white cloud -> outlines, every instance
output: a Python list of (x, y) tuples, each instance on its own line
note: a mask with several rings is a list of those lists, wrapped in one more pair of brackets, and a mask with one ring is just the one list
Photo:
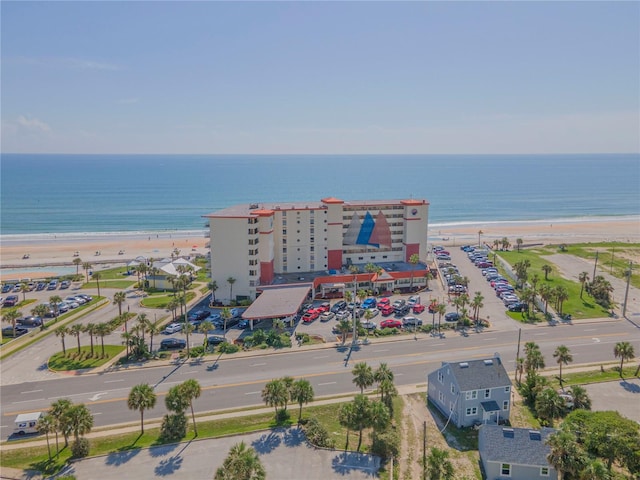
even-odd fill
[(46, 123), (39, 119), (24, 115), (20, 115), (17, 119), (16, 122), (19, 127), (29, 132), (34, 132), (51, 133), (51, 127)]

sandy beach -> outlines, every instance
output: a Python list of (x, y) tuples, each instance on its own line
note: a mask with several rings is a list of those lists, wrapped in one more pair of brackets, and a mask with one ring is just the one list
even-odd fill
[[(209, 239), (205, 237), (203, 232), (175, 232), (170, 233), (131, 233), (116, 235), (63, 236), (27, 237), (22, 240), (17, 236), (7, 240), (3, 239), (0, 249), (0, 266), (9, 271), (2, 274), (2, 280), (21, 278), (43, 278), (52, 275), (43, 268), (48, 265), (72, 265), (75, 251), (82, 261), (94, 264), (96, 269), (117, 264), (123, 264), (140, 256), (157, 259), (169, 257), (175, 248), (179, 249), (182, 255), (208, 254)], [(477, 243), (479, 230), (481, 241), (490, 244), (496, 239), (507, 237), (514, 245), (517, 238), (522, 238), (524, 244), (595, 242), (603, 241), (640, 242), (640, 218), (626, 218), (619, 220), (604, 220), (562, 221), (557, 223), (539, 222), (492, 222), (450, 226), (440, 225), (429, 226), (429, 238), (431, 243), (452, 246)], [(30, 274), (24, 267), (34, 267), (34, 271)], [(11, 273), (16, 268), (22, 269), (19, 273)], [(22, 258), (27, 253), (30, 258)]]

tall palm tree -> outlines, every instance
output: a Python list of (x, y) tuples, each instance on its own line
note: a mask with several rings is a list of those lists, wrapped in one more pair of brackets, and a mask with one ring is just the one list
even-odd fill
[(79, 274), (79, 268), (82, 264), (83, 262), (81, 258), (79, 257), (75, 257), (72, 262), (76, 267), (76, 276), (80, 275)]
[(114, 294), (113, 303), (113, 304), (118, 306), (119, 315), (121, 318), (122, 314), (122, 306), (123, 304), (126, 300), (126, 293), (123, 291), (119, 291)]
[(549, 426), (553, 426), (554, 419), (561, 417), (565, 409), (565, 402), (553, 388), (546, 388), (536, 395), (535, 400), (535, 411), (537, 417), (547, 422)]
[(301, 419), (302, 409), (303, 403), (306, 404), (314, 400), (314, 392), (313, 388), (311, 384), (308, 380), (304, 379), (299, 379), (293, 383), (290, 393), (291, 399), (299, 404), (299, 416), (298, 423)]
[(82, 266), (85, 271), (86, 279), (86, 283), (90, 282), (89, 281), (89, 270), (91, 270), (92, 266), (93, 265), (89, 262), (84, 262), (83, 261)]
[(98, 297), (100, 297), (100, 287), (99, 280), (101, 279), (102, 275), (100, 272), (96, 272), (93, 274), (93, 278), (96, 282), (97, 287)]
[(41, 318), (43, 323), (42, 326), (44, 327), (45, 320), (45, 316), (49, 313), (50, 309), (47, 305), (43, 304), (37, 304), (31, 311), (32, 315), (37, 316)]
[(194, 430), (195, 436), (198, 436), (193, 405), (193, 400), (199, 398), (201, 394), (201, 387), (198, 381), (194, 379), (188, 379), (180, 385), (180, 389), (186, 400), (187, 400), (191, 410)]
[(236, 279), (232, 277), (228, 277), (227, 280), (226, 280), (229, 285), (230, 289), (230, 300), (229, 298), (230, 304), (233, 300), (232, 291), (233, 285), (236, 281)]
[(59, 315), (59, 304), (62, 300), (60, 296), (58, 295), (54, 295), (49, 297), (49, 304), (50, 306), (54, 311), (56, 322)]
[(559, 285), (554, 288), (556, 304), (556, 309), (561, 316), (562, 312), (562, 309), (564, 301), (568, 300), (569, 296), (568, 290), (563, 285)]
[(60, 326), (56, 328), (54, 332), (56, 336), (60, 337), (62, 345), (63, 355), (66, 355), (65, 337), (69, 332), (68, 328), (64, 325), (60, 325)]
[(186, 340), (187, 358), (189, 358), (190, 354), (190, 334), (194, 332), (195, 328), (193, 324), (188, 322), (183, 323), (182, 332), (186, 336)]
[(63, 434), (65, 441), (65, 446), (68, 446), (68, 437), (71, 431), (68, 427), (68, 422), (66, 421), (67, 413), (73, 404), (69, 399), (61, 398), (52, 403), (49, 412), (50, 415), (54, 418), (56, 427), (56, 450), (59, 451), (58, 444), (58, 432)]
[(96, 325), (96, 335), (100, 336), (101, 342), (101, 348), (102, 352), (101, 353), (103, 359), (105, 357), (104, 344), (104, 338), (105, 336), (110, 334), (112, 330), (110, 324), (106, 322), (103, 322)]
[(548, 284), (542, 284), (539, 290), (539, 294), (544, 303), (544, 312), (546, 315), (549, 301), (552, 299), (553, 291), (552, 287)]
[(79, 324), (75, 324), (70, 327), (69, 332), (71, 335), (76, 336), (77, 340), (78, 355), (81, 351), (80, 340), (80, 336), (84, 329), (83, 325)]
[(517, 238), (516, 241), (517, 252), (520, 252), (523, 244), (523, 239), (519, 238)]
[(79, 404), (77, 405), (73, 405), (67, 412), (66, 416), (70, 424), (71, 429), (74, 434), (75, 440), (77, 443), (80, 437), (90, 432), (93, 426), (94, 422), (93, 416), (84, 404)]
[(550, 448), (550, 453), (546, 456), (549, 463), (555, 468), (558, 473), (558, 479), (563, 480), (565, 472), (573, 476), (582, 469), (584, 453), (580, 447), (575, 436), (571, 432), (560, 430), (550, 435), (546, 441)]
[(346, 341), (346, 338), (348, 334), (351, 330), (352, 329), (351, 324), (347, 319), (343, 319), (341, 320), (340, 320), (336, 327), (337, 331), (341, 334), (342, 340), (342, 344), (344, 345)]
[[(149, 322), (147, 326), (147, 330), (150, 336), (150, 346), (149, 350), (153, 355), (153, 342), (154, 336), (160, 334), (163, 330), (161, 325), (160, 324), (160, 323)], [(202, 322), (205, 323), (207, 322)]]
[(208, 286), (211, 291), (212, 298), (211, 305), (209, 306), (213, 306), (215, 303), (216, 302), (215, 293), (219, 287), (218, 286), (217, 281), (213, 280), (210, 282), (209, 282)]
[(23, 301), (26, 301), (26, 293), (31, 291), (31, 290), (28, 284), (24, 283), (20, 288), (20, 291), (23, 295)]
[(446, 304), (442, 303), (439, 303), (436, 307), (436, 311), (438, 314), (438, 334), (440, 334), (441, 328), (441, 322), (442, 318), (446, 313)]
[(369, 403), (369, 409), (368, 413), (369, 417), (369, 425), (373, 430), (373, 434), (374, 442), (377, 433), (384, 431), (389, 424), (391, 419), (390, 411), (382, 401), (373, 401)]
[(527, 342), (525, 345), (525, 371), (529, 374), (534, 374), (537, 370), (545, 368), (544, 358), (540, 350), (540, 347), (534, 342)]
[(412, 254), (410, 257), (408, 262), (411, 266), (411, 274), (410, 289), (413, 289), (414, 275), (415, 268), (418, 263), (419, 263), (420, 259), (418, 254)]
[(476, 331), (479, 326), (479, 315), (480, 309), (484, 306), (483, 302), (484, 298), (480, 291), (476, 291), (470, 305), (473, 309), (473, 314), (476, 326)]
[(620, 358), (620, 376), (623, 377), (623, 364), (625, 360), (632, 360), (635, 355), (634, 348), (630, 342), (625, 341), (616, 343), (614, 350), (614, 354), (615, 358)]
[(358, 452), (361, 446), (363, 430), (370, 426), (370, 401), (364, 394), (358, 394), (354, 397), (353, 406), (353, 427), (359, 431), (359, 439), (357, 449)]
[(588, 272), (583, 271), (578, 275), (578, 279), (581, 284), (580, 297), (581, 300), (583, 297), (583, 293), (585, 286), (585, 285), (589, 280), (589, 276)]
[(94, 353), (94, 335), (96, 335), (97, 329), (96, 324), (92, 323), (88, 323), (84, 328), (84, 331), (89, 334), (90, 340), (90, 347), (91, 357), (93, 357)]
[(360, 388), (362, 395), (364, 393), (364, 389), (372, 385), (375, 381), (373, 372), (372, 367), (365, 362), (360, 362), (355, 364), (353, 370), (352, 368), (352, 373), (354, 377), (352, 381), (354, 384)]
[(559, 366), (559, 378), (561, 389), (562, 387), (562, 364), (568, 365), (568, 363), (572, 362), (573, 358), (568, 347), (564, 345), (559, 345), (553, 353), (553, 357), (557, 359), (556, 360)]
[(543, 264), (541, 268), (545, 275), (545, 281), (548, 281), (548, 276), (552, 271), (553, 270), (551, 266), (547, 264)]
[(288, 393), (285, 385), (281, 379), (274, 379), (268, 382), (267, 382), (261, 393), (262, 399), (266, 405), (274, 407), (276, 415), (277, 416), (279, 406), (284, 405), (288, 395)]
[(221, 311), (220, 315), (223, 320), (223, 335), (226, 339), (227, 325), (228, 320), (232, 318), (231, 309), (227, 307), (224, 307)]
[(261, 462), (259, 457), (254, 449), (246, 446), (245, 442), (241, 442), (232, 447), (222, 466), (217, 469), (213, 480), (264, 480), (266, 477), (266, 472)]
[(573, 385), (569, 391), (571, 396), (573, 400), (574, 408), (578, 409), (591, 410), (591, 400), (585, 388), (579, 385)]
[(355, 416), (354, 409), (354, 404), (351, 402), (341, 404), (338, 414), (338, 420), (341, 426), (345, 427), (347, 430), (345, 450), (349, 449), (349, 434), (351, 429), (353, 429)]
[(47, 414), (41, 416), (37, 422), (36, 427), (39, 433), (45, 433), (46, 437), (49, 461), (51, 461), (52, 457), (51, 452), (49, 440), (49, 434), (56, 432), (56, 422), (54, 418), (51, 414), (47, 413)]
[(139, 331), (141, 335), (142, 341), (144, 344), (145, 338), (145, 334), (148, 328), (149, 322), (146, 313), (140, 313), (137, 317), (137, 326), (139, 327)]
[(21, 312), (16, 309), (10, 309), (3, 315), (2, 320), (6, 322), (11, 324), (13, 331), (13, 337), (16, 338), (16, 328), (17, 320), (22, 316)]
[(140, 411), (141, 421), (141, 434), (144, 434), (144, 411), (152, 408), (155, 406), (157, 397), (152, 387), (147, 384), (138, 384), (132, 388), (128, 396), (127, 405), (130, 410), (136, 410)]

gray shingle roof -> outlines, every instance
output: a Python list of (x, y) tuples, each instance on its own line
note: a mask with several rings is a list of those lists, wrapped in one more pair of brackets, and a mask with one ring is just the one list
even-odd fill
[(477, 360), (455, 363), (448, 363), (452, 373), (457, 380), (460, 391), (464, 391), (503, 387), (511, 384), (509, 377), (499, 357), (492, 357), (494, 358), (483, 360)]
[(531, 430), (523, 428), (508, 428), (496, 425), (486, 424), (480, 426), (479, 435), (479, 443), (484, 446), (480, 454), (487, 461), (522, 465), (541, 466), (549, 466), (546, 456), (550, 453), (550, 448), (545, 442), (547, 437), (557, 430), (550, 428), (543, 428), (539, 430)]

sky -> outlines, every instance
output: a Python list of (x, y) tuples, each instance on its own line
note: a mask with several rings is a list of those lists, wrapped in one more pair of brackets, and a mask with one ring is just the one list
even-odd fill
[(183, 153), (199, 154), (250, 153), (382, 154), (501, 153), (626, 153), (640, 152), (640, 3), (635, 1), (511, 2), (362, 2), (149, 2), (25, 2), (1, 1), (1, 151), (5, 153)]

